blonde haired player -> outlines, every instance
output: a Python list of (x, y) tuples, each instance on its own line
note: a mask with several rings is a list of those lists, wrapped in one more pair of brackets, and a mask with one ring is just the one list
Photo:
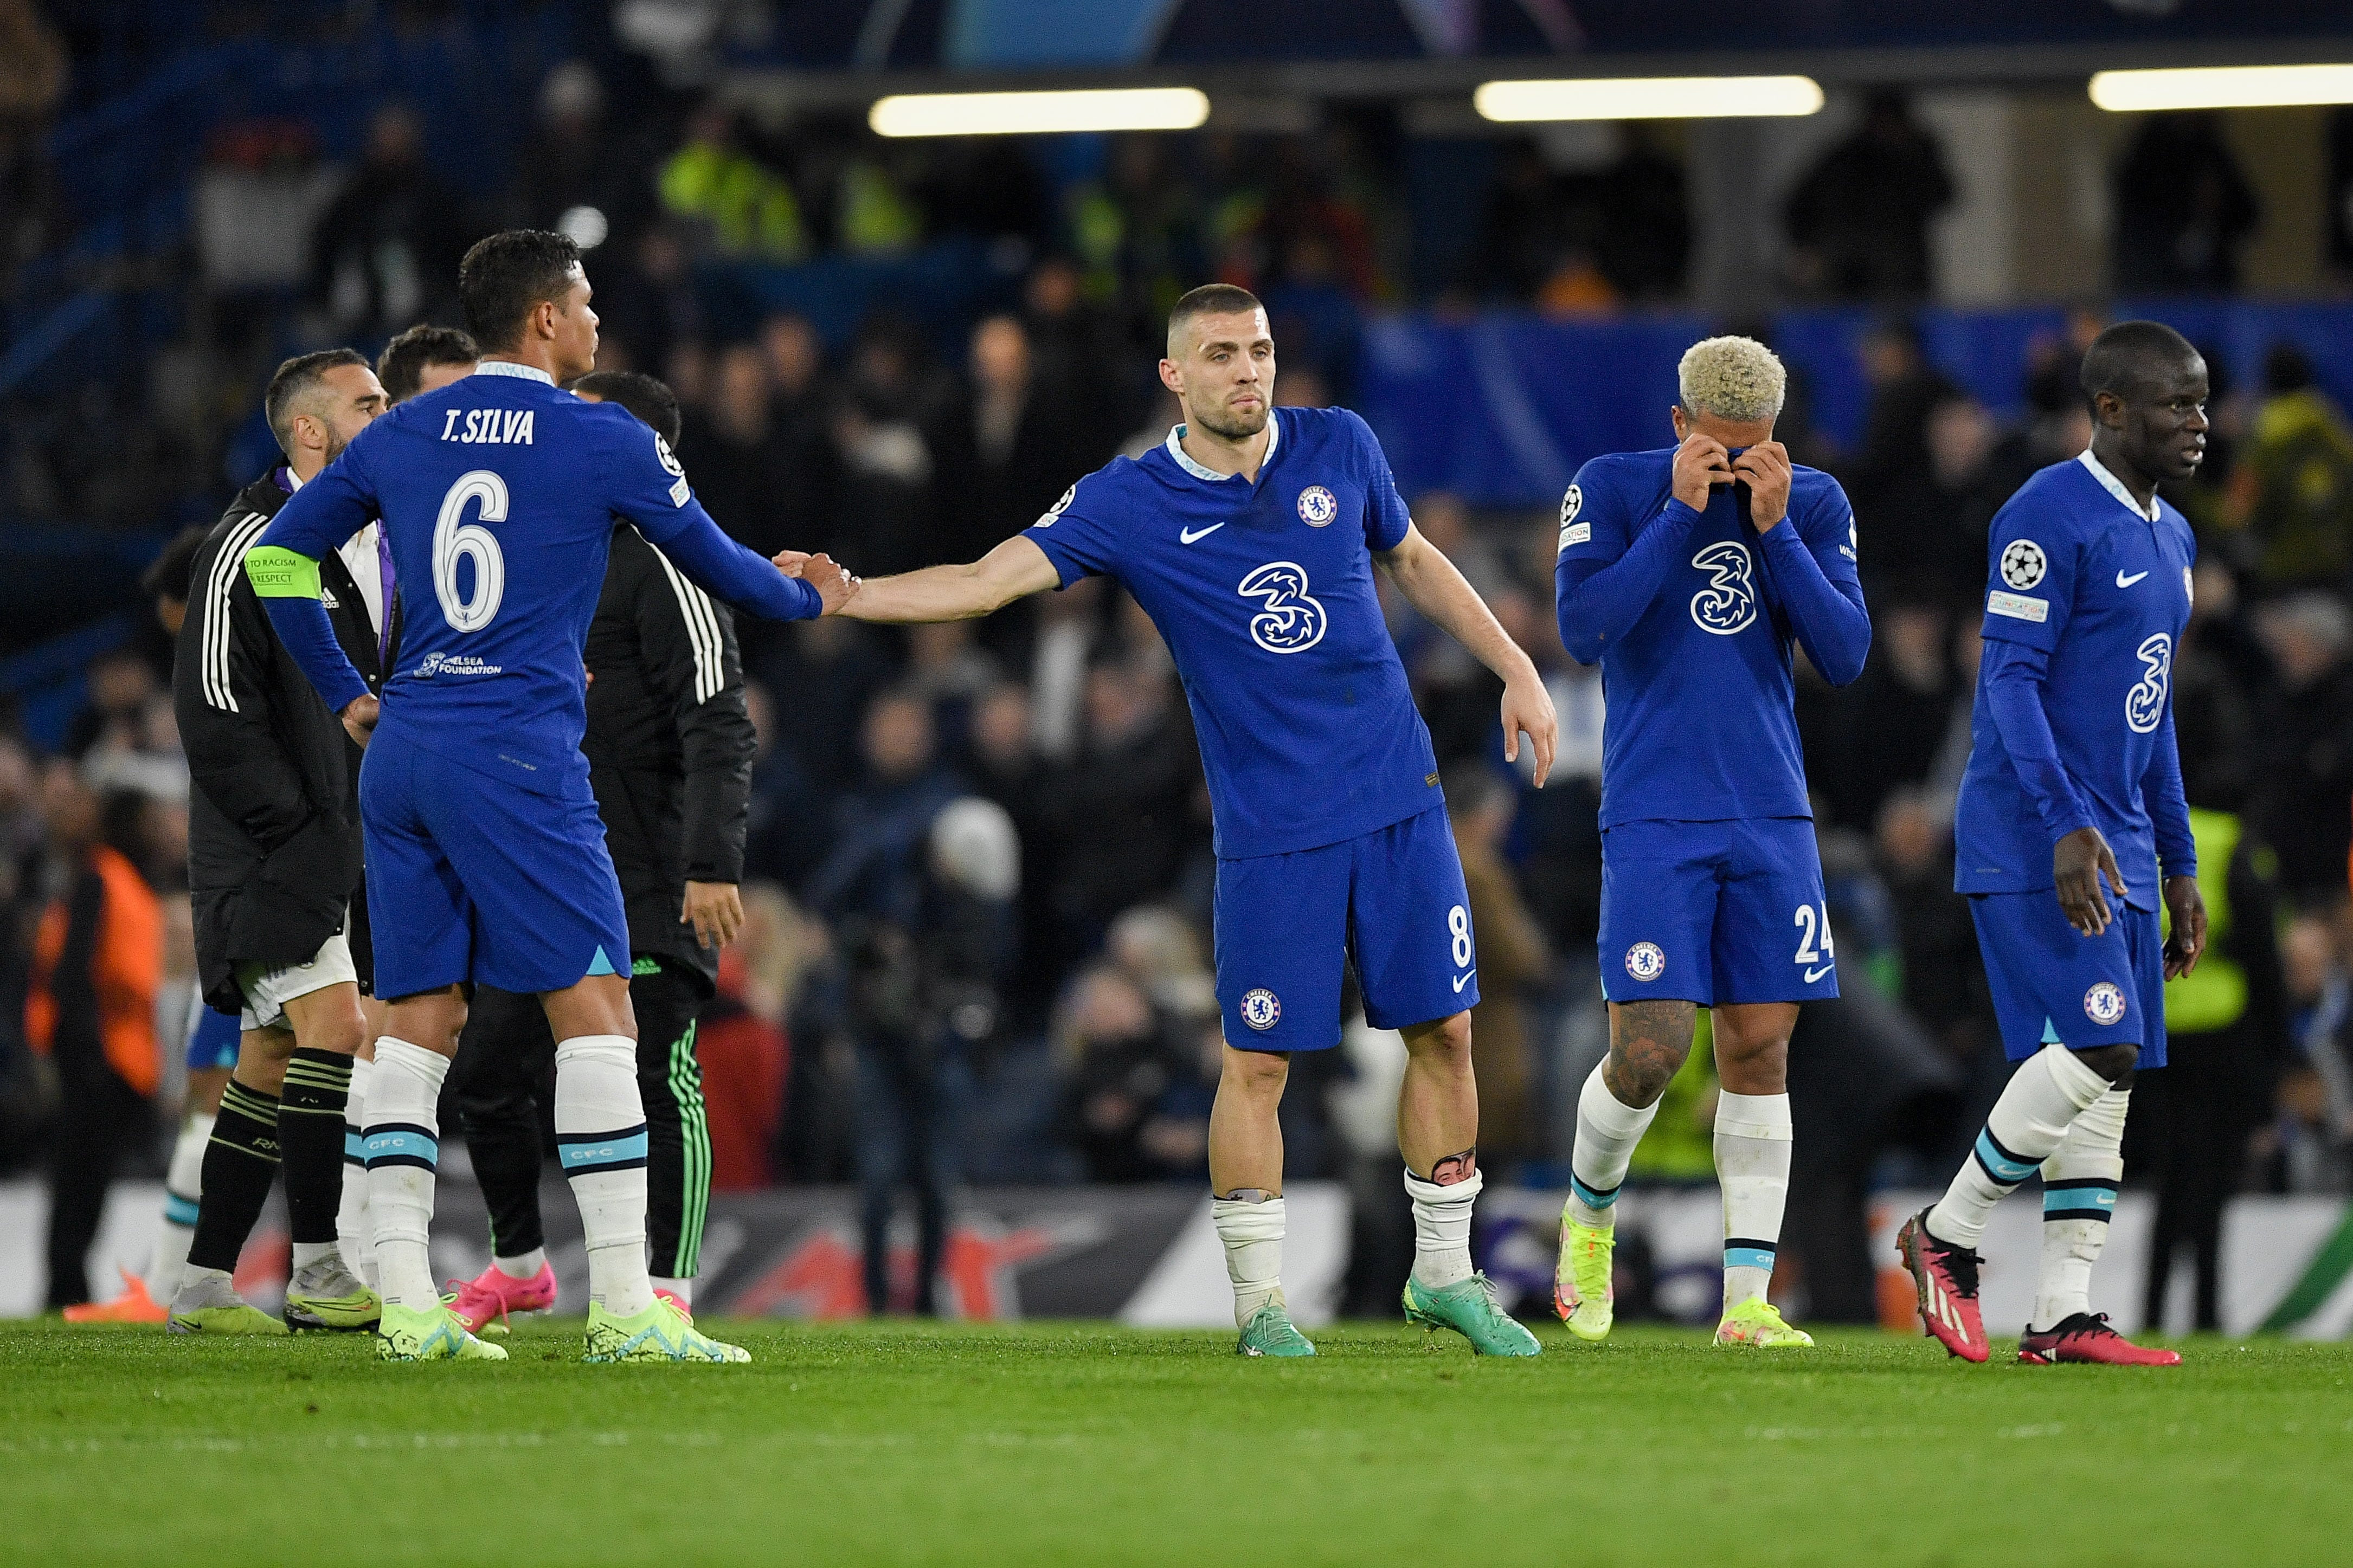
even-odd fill
[(1860, 675), (1870, 641), (1851, 505), (1830, 476), (1793, 464), (1771, 434), (1787, 390), (1785, 367), (1763, 343), (1730, 335), (1695, 343), (1680, 361), (1674, 447), (1595, 458), (1564, 497), (1556, 577), (1559, 630), (1573, 657), (1602, 667), (1607, 701), (1600, 822), (1604, 835), (1599, 964), (1610, 1017), (1610, 1050), (1582, 1089), (1555, 1302), (1575, 1336), (1599, 1342), (1611, 1328), (1614, 1205), (1634, 1151), (1693, 1043), (1697, 1007), (1709, 1006), (1721, 1088), (1714, 1150), (1725, 1205), (1724, 1298), (1716, 1343), (1776, 1348), (1811, 1345), (1767, 1300), (1790, 1168), (1792, 1130), (1786, 1080), (1788, 1044), (1801, 1001), (1837, 995), (1835, 957), (1793, 708), (1792, 649), (1837, 686)]

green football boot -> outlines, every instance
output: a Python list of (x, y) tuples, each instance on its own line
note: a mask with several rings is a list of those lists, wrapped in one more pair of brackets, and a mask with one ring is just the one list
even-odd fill
[(285, 1326), (296, 1332), (311, 1331), (364, 1331), (377, 1327), (383, 1306), (377, 1295), (346, 1269), (338, 1255), (332, 1254), (298, 1271), (290, 1282), (284, 1308)]
[(1434, 1290), (1419, 1285), (1409, 1277), (1401, 1297), (1408, 1321), (1420, 1325), (1433, 1346), (1439, 1328), (1453, 1329), (1470, 1341), (1475, 1354), (1519, 1357), (1540, 1355), (1542, 1347), (1533, 1333), (1502, 1310), (1493, 1282), (1482, 1271), (1452, 1285)]
[(271, 1336), (284, 1336), (289, 1331), (283, 1322), (241, 1300), (228, 1276), (216, 1269), (191, 1269), (172, 1301), (166, 1324), (169, 1332)]
[(1297, 1329), (1288, 1315), (1286, 1300), (1278, 1289), (1241, 1329), (1235, 1353), (1250, 1357), (1312, 1357), (1317, 1354), (1315, 1348)]
[(1599, 1342), (1609, 1335), (1614, 1318), (1613, 1256), (1615, 1226), (1591, 1226), (1578, 1222), (1563, 1213), (1560, 1248), (1556, 1274), (1555, 1310), (1573, 1334), (1587, 1342)]
[(628, 1362), (740, 1363), (752, 1361), (748, 1350), (705, 1336), (695, 1328), (691, 1317), (667, 1298), (657, 1296), (647, 1309), (628, 1318), (614, 1316), (599, 1301), (589, 1302), (584, 1361), (600, 1363)]
[(1724, 1315), (1715, 1335), (1715, 1343), (1720, 1346), (1742, 1346), (1763, 1349), (1810, 1348), (1814, 1342), (1808, 1333), (1786, 1323), (1778, 1308), (1760, 1299), (1752, 1299), (1737, 1305)]
[(427, 1309), (410, 1309), (388, 1302), (383, 1304), (377, 1329), (376, 1347), (379, 1359), (389, 1361), (478, 1360), (505, 1362), (509, 1354), (503, 1347), (487, 1343), (466, 1331), (461, 1321), (443, 1305)]

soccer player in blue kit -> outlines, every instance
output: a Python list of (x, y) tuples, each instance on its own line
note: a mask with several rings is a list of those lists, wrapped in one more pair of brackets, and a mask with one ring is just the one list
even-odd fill
[(1697, 1006), (1710, 1006), (1721, 1088), (1713, 1135), (1726, 1229), (1719, 1343), (1778, 1349), (1812, 1344), (1766, 1300), (1785, 1203), (1793, 1140), (1785, 1070), (1799, 1002), (1837, 996), (1835, 958), (1794, 712), (1792, 644), (1835, 686), (1860, 675), (1872, 635), (1858, 577), (1853, 510), (1831, 477), (1793, 463), (1771, 434), (1787, 390), (1784, 366), (1762, 343), (1723, 336), (1694, 345), (1680, 361), (1675, 447), (1597, 458), (1584, 466), (1564, 499), (1556, 570), (1558, 623), (1567, 649), (1582, 663), (1600, 662), (1605, 685), (1600, 965), (1610, 1025), (1609, 1051), (1582, 1088), (1556, 1284), (1556, 1308), (1577, 1338), (1601, 1341), (1612, 1325), (1613, 1207), (1633, 1152), (1694, 1043)]
[(1535, 1355), (1538, 1342), (1504, 1312), (1468, 1255), (1472, 1205), (1481, 1189), (1469, 1011), (1478, 998), (1468, 898), (1440, 792), (1436, 761), (1374, 589), (1377, 565), (1405, 598), (1505, 680), (1501, 713), (1507, 757), (1529, 736), (1540, 784), (1550, 767), (1557, 724), (1537, 671), (1451, 564), (1413, 528), (1377, 441), (1347, 410), (1272, 407), (1275, 355), (1263, 309), (1245, 289), (1212, 284), (1188, 293), (1173, 308), (1160, 374), (1186, 416), (1163, 446), (1082, 478), (1034, 525), (973, 563), (861, 583), (841, 613), (871, 621), (921, 622), (972, 617), (1092, 574), (1114, 577), (1134, 596), (1167, 641), (1192, 710), (1217, 828), (1216, 972), (1227, 1047), (1208, 1136), (1213, 1208), (1234, 1289), (1241, 1354), (1293, 1356), (1315, 1353), (1290, 1320), (1281, 1286), (1282, 1155), (1277, 1112), (1292, 1052), (1331, 1048), (1340, 1040), (1343, 960), (1354, 957), (1370, 1024), (1401, 1031), (1409, 1055), (1398, 1116), (1418, 1246), (1403, 1303), (1411, 1321), (1461, 1331), (1480, 1354)]
[[(438, 1143), (437, 1100), (465, 1019), (470, 983), (540, 994), (557, 1044), (554, 1114), (559, 1156), (582, 1214), (590, 1270), (588, 1361), (743, 1362), (748, 1354), (700, 1333), (677, 1305), (652, 1293), (645, 1257), (647, 1126), (638, 1087), (628, 926), (580, 745), (585, 724), (584, 640), (601, 590), (615, 518), (629, 521), (691, 578), (720, 597), (768, 619), (812, 618), (828, 605), (825, 593), (728, 541), (699, 504), (666, 442), (619, 405), (585, 402), (558, 387), (594, 368), (597, 321), (576, 245), (558, 234), (514, 229), (481, 240), (463, 258), (459, 287), (468, 328), (484, 352), (476, 373), (391, 409), (280, 510), (246, 561), (288, 649), (366, 748), (361, 799), (379, 994), (392, 999), (369, 1089), (364, 1145), (384, 1308), (377, 1349), (388, 1360), (505, 1357), (469, 1333), (443, 1306), (427, 1257)], [(391, 546), (406, 628), (378, 710), (334, 641), (319, 601), (317, 561), (380, 513)], [(814, 564), (838, 603), (848, 586), (820, 556)]]
[[(1990, 1354), (1978, 1304), (1978, 1243), (1995, 1203), (2040, 1168), (2044, 1187), (2042, 1261), (2036, 1310), (2020, 1342), (2020, 1362), (2176, 1365), (2176, 1352), (2135, 1346), (2089, 1310), (2089, 1279), (2106, 1235), (2123, 1167), (2120, 1148), (2135, 1070), (2165, 1066), (2164, 983), (2193, 970), (2205, 945), (2207, 924), (2174, 733), (2171, 663), (2190, 614), (2195, 540), (2183, 516), (2156, 494), (2159, 481), (2190, 479), (2204, 458), (2209, 379), (2204, 361), (2186, 339), (2159, 322), (2128, 321), (2106, 328), (2084, 353), (2080, 380), (2094, 421), (2089, 450), (2036, 473), (1992, 520), (1984, 649), (1955, 828), (1957, 890), (1968, 896), (2004, 1047), (2018, 1066), (1945, 1197), (1902, 1226), (1897, 1249), (1914, 1277), (1926, 1331), (1956, 1356), (1981, 1363)], [(2160, 928), (2159, 888), (2171, 930)]]

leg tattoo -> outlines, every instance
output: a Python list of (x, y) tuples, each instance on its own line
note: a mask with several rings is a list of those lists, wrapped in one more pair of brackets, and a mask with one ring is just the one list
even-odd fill
[(1430, 1181), (1435, 1186), (1451, 1186), (1470, 1179), (1477, 1172), (1475, 1147), (1446, 1156), (1434, 1163)]
[(1612, 1008), (1611, 1045), (1604, 1069), (1604, 1084), (1621, 1103), (1641, 1108), (1653, 1103), (1686, 1059), (1692, 1047), (1696, 1005), (1681, 1000), (1620, 1004)]

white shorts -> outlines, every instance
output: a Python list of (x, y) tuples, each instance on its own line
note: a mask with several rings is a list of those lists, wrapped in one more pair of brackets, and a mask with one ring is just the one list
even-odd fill
[(338, 984), (356, 984), (356, 973), (346, 933), (340, 931), (327, 939), (309, 962), (273, 969), (258, 962), (236, 964), (234, 975), (244, 1000), (240, 1026), (247, 1031), (263, 1028), (289, 1028), (283, 1004)]

